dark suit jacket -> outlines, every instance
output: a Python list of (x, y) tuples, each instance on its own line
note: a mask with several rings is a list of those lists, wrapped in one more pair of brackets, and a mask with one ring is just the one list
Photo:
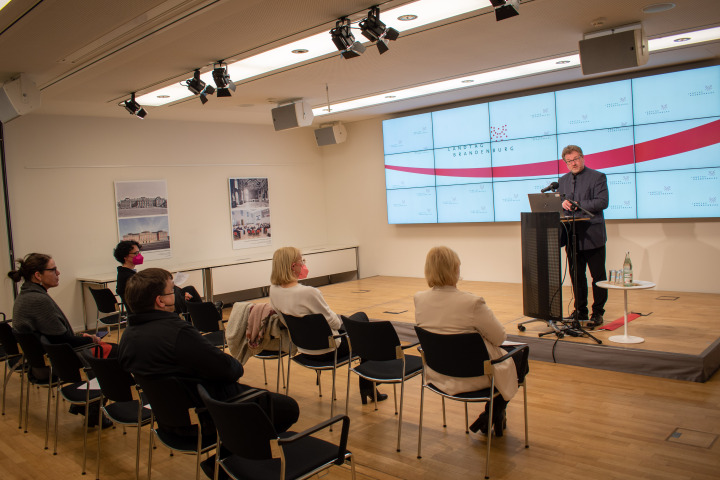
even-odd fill
[(579, 203), (582, 207), (596, 216), (588, 220), (576, 222), (576, 230), (578, 243), (577, 247), (580, 251), (593, 249), (605, 245), (607, 238), (603, 212), (608, 207), (609, 198), (606, 175), (598, 171), (586, 167), (574, 177), (570, 172), (560, 178), (558, 192), (566, 195), (566, 197)]

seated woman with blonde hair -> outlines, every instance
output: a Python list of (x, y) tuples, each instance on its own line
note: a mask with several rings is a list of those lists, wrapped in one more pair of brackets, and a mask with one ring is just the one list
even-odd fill
[[(333, 312), (325, 301), (321, 292), (316, 288), (300, 284), (299, 280), (307, 278), (308, 270), (300, 250), (294, 247), (282, 247), (274, 252), (272, 263), (270, 295), (270, 302), (274, 310), (281, 313), (298, 317), (314, 314), (323, 314), (334, 335), (337, 335), (343, 326), (341, 316)], [(359, 377), (362, 404), (366, 404), (368, 399), (373, 400), (372, 382)], [(338, 356), (349, 355), (349, 349), (346, 336), (341, 341), (337, 340)], [(310, 351), (298, 350), (302, 353), (314, 355), (327, 355), (329, 359), (334, 357), (332, 347), (324, 350)], [(369, 321), (367, 315), (361, 311), (347, 317), (357, 321)], [(387, 395), (377, 392), (377, 401), (387, 400)]]
[[(431, 290), (416, 293), (414, 299), (416, 324), (433, 333), (444, 334), (481, 333), (491, 359), (501, 358), (506, 352), (500, 347), (506, 338), (505, 330), (483, 299), (471, 293), (458, 290), (457, 285), (460, 275), (460, 260), (456, 252), (445, 246), (431, 248), (427, 255), (425, 266), (425, 277)], [(509, 359), (495, 365), (495, 386), (501, 395), (494, 400), (493, 423), (496, 436), (501, 436), (506, 423), (506, 405), (518, 390), (517, 373), (513, 359)], [(455, 394), (477, 390), (489, 387), (490, 383), (488, 376), (462, 378), (446, 376), (428, 369), (427, 380), (448, 394)], [(487, 435), (489, 402), (486, 402), (484, 411), (470, 427), (473, 432), (481, 431)]]

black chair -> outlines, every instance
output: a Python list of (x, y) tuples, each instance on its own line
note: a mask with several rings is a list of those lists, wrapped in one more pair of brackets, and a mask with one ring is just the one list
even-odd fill
[(197, 406), (203, 404), (196, 392), (191, 392), (187, 381), (174, 377), (146, 376), (134, 374), (134, 378), (150, 402), (151, 410), (151, 429), (149, 445), (148, 474), (148, 480), (151, 478), (153, 443), (154, 436), (165, 446), (173, 451), (196, 455), (196, 479), (200, 479), (200, 458), (201, 454), (207, 453), (216, 448), (216, 432), (203, 431), (198, 415), (205, 409)]
[[(97, 424), (101, 424), (102, 411), (113, 423), (125, 426), (137, 427), (136, 452), (136, 480), (139, 476), (140, 442), (141, 427), (150, 423), (151, 419), (151, 413), (149, 409), (144, 407), (144, 403), (135, 389), (135, 381), (131, 374), (123, 370), (117, 358), (100, 359), (88, 354), (85, 358), (97, 380), (101, 390), (101, 403), (106, 399), (111, 401), (102, 407)], [(98, 428), (97, 449), (97, 465), (96, 478), (100, 479), (101, 428)]]
[[(27, 374), (20, 378), (27, 381), (27, 386), (25, 392), (24, 421), (24, 433), (27, 433), (28, 429), (29, 393), (31, 384), (40, 387), (48, 388), (47, 401), (46, 422), (45, 449), (48, 449), (49, 435), (50, 408), (51, 404), (50, 400), (52, 388), (56, 387), (58, 379), (54, 376), (50, 377), (51, 373), (45, 351), (38, 337), (32, 333), (21, 333), (14, 331), (14, 335), (20, 348), (23, 358), (22, 362), (27, 365)], [(33, 373), (33, 371), (45, 373), (42, 377)], [(21, 390), (24, 384), (21, 381)]]
[(212, 302), (186, 302), (187, 310), (193, 325), (216, 347), (223, 349), (226, 347), (225, 332), (220, 327), (222, 320), (222, 316), (218, 310), (217, 306)]
[(397, 396), (395, 389), (396, 384), (400, 383), (401, 387), (397, 445), (396, 450), (400, 452), (400, 446), (404, 392), (404, 385), (405, 381), (422, 373), (422, 360), (419, 356), (405, 355), (404, 350), (418, 345), (418, 343), (402, 346), (394, 327), (389, 321), (370, 322), (356, 321), (349, 318), (342, 318), (348, 337), (351, 357), (356, 355), (363, 359), (362, 363), (353, 366), (353, 362), (349, 362), (348, 375), (348, 382), (346, 402), (346, 415), (348, 411), (350, 391), (350, 375), (351, 371), (364, 378), (373, 382), (373, 395), (375, 402), (375, 410), (377, 410), (377, 383), (392, 383), (395, 403), (395, 413), (398, 414)]
[[(280, 313), (281, 317), (288, 329), (291, 342), (290, 352), (293, 345), (307, 351), (332, 349), (332, 359), (326, 354), (314, 355), (306, 353), (298, 353), (290, 358), (297, 364), (316, 371), (319, 396), (322, 397), (322, 391), (320, 377), (322, 371), (332, 370), (331, 418), (334, 416), (334, 405), (336, 398), (336, 374), (337, 368), (349, 362), (350, 354), (339, 355), (335, 339), (345, 336), (347, 334), (334, 335), (323, 314), (312, 314), (301, 317), (297, 317)], [(289, 391), (291, 362), (288, 361), (286, 389), (286, 396)]]
[[(355, 468), (351, 452), (346, 449), (348, 439), (350, 419), (345, 414), (333, 417), (300, 433), (288, 431), (279, 436), (268, 417), (258, 404), (246, 401), (225, 402), (212, 399), (202, 386), (198, 386), (199, 393), (215, 423), (217, 430), (217, 452), (228, 450), (229, 454), (216, 455), (215, 476), (216, 480), (219, 466), (234, 479), (303, 479), (308, 478), (334, 465), (343, 465), (347, 460), (350, 464), (352, 480), (355, 480)], [(342, 432), (338, 445), (310, 436), (315, 433), (338, 422), (342, 422)]]
[[(486, 457), (485, 479), (489, 478), (489, 468), (492, 433), (491, 424), (493, 416), (494, 399), (499, 395), (494, 379), (494, 365), (513, 357), (517, 361), (527, 360), (529, 349), (527, 345), (515, 347), (500, 358), (491, 360), (483, 339), (479, 333), (456, 334), (448, 335), (432, 333), (415, 325), (415, 330), (418, 336), (423, 363), (423, 380), (421, 390), (420, 412), (418, 446), (418, 458), (421, 458), (421, 449), (424, 395), (426, 389), (441, 396), (443, 413), (443, 426), (446, 427), (445, 399), (460, 401), (465, 404), (465, 427), (468, 434), (468, 414), (467, 403), (472, 402), (489, 402), (488, 429)], [(448, 394), (427, 381), (426, 368), (446, 376), (466, 378), (487, 375), (490, 380), (490, 387), (480, 390), (455, 394)], [(519, 381), (524, 391), (525, 425), (525, 445), (528, 449), (527, 406), (526, 381), (524, 375)]]
[[(92, 388), (86, 369), (76, 350), (68, 344), (52, 344), (41, 338), (42, 345), (46, 352), (50, 362), (51, 376), (57, 375), (58, 381), (56, 385), (59, 394), (55, 396), (54, 456), (57, 454), (58, 434), (59, 399), (60, 395), (72, 405), (83, 405), (85, 411), (83, 445), (83, 454), (82, 475), (86, 472), (87, 435), (90, 410), (90, 405), (101, 402), (101, 392), (99, 388)], [(102, 421), (97, 424), (97, 429), (101, 429)]]
[(12, 320), (6, 322), (4, 313), (0, 312), (3, 319), (0, 323), (0, 361), (4, 361), (3, 389), (2, 400), (2, 415), (5, 415), (6, 396), (8, 385), (10, 378), (15, 371), (18, 371), (21, 376), (20, 402), (19, 412), (20, 424), (21, 428), (23, 391), (22, 384), (22, 377), (25, 371), (24, 364), (21, 353), (14, 335), (11, 324)]
[(112, 326), (117, 326), (118, 332), (118, 340), (120, 337), (120, 329), (122, 324), (126, 323), (127, 319), (123, 311), (121, 304), (117, 302), (116, 297), (109, 288), (95, 289), (89, 288), (94, 299), (97, 309), (96, 334), (100, 324), (108, 327), (108, 334)]

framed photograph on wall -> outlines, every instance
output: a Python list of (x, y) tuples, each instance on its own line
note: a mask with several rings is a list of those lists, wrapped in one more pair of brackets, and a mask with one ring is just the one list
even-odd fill
[(145, 259), (151, 260), (171, 257), (167, 191), (167, 184), (165, 180), (148, 180), (146, 181), (115, 181), (115, 195), (118, 226), (118, 240), (135, 240), (140, 244)]
[(271, 245), (271, 222), (269, 201), (268, 178), (229, 178), (229, 195), (231, 222), (231, 234), (233, 249), (240, 249)]

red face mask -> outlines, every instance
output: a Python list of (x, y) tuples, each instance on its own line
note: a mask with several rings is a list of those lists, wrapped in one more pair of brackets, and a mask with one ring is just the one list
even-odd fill
[(132, 263), (135, 265), (139, 265), (143, 264), (144, 258), (141, 253), (139, 253), (132, 258)]
[(299, 274), (298, 279), (304, 279), (308, 277), (308, 275), (309, 271), (307, 266), (303, 264), (301, 268), (301, 270)]

